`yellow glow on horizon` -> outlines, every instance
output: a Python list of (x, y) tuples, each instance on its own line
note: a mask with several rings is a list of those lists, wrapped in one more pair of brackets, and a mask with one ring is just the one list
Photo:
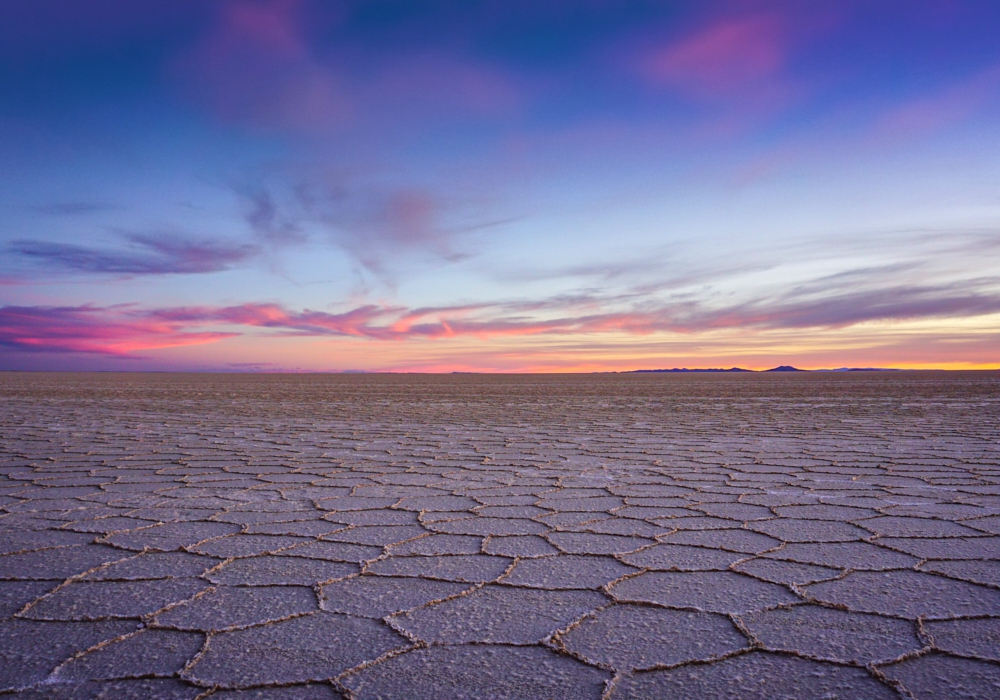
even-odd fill
[(329, 371), (555, 373), (627, 371), (641, 369), (742, 367), (757, 371), (788, 364), (803, 369), (834, 369), (842, 367), (871, 367), (893, 369), (987, 370), (1000, 368), (1000, 346), (1000, 313), (976, 318), (887, 323), (873, 322), (835, 329), (716, 329), (695, 333), (654, 333), (642, 335), (622, 332), (549, 334), (487, 337), (465, 336), (432, 339), (384, 340), (330, 336), (296, 336), (257, 330), (209, 344), (144, 351), (143, 355), (195, 369), (238, 369), (248, 367), (265, 371)]

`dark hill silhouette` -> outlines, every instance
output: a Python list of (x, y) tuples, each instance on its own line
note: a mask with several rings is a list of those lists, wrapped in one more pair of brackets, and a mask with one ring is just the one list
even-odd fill
[(631, 371), (627, 373), (691, 373), (699, 373), (746, 372), (754, 371), (740, 368), (733, 367), (728, 369), (716, 368), (697, 368), (693, 369), (685, 368), (659, 369), (643, 369)]
[(848, 367), (841, 367), (843, 368), (814, 370), (816, 371), (825, 372), (894, 372), (905, 371), (895, 368), (888, 368), (866, 367), (862, 368)]

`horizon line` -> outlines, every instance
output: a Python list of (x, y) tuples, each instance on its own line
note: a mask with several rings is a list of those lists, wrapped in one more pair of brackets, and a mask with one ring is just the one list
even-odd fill
[(70, 370), (48, 369), (12, 369), (0, 368), (0, 373), (37, 374), (193, 374), (260, 375), (422, 375), (444, 376), (465, 375), (557, 375), (640, 374), (650, 375), (693, 374), (713, 375), (782, 374), (812, 373), (831, 374), (841, 374), (919, 372), (1000, 372), (1000, 366), (986, 367), (949, 368), (945, 367), (865, 368), (796, 368), (792, 370), (736, 368), (732, 369), (696, 368), (617, 370), (500, 370), (310, 370), (284, 369), (250, 370), (208, 369), (108, 369)]

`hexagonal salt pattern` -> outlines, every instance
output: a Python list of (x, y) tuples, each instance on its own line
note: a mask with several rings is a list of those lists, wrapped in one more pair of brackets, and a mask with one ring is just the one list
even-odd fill
[(1000, 379), (991, 373), (836, 375), (312, 376), (0, 375), (0, 693), (15, 698), (161, 698), (229, 700), (536, 698), (986, 698), (1000, 697)]

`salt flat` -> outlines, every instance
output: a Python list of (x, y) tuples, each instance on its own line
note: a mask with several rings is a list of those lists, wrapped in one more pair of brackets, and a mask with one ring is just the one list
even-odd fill
[(568, 698), (1000, 698), (1000, 373), (971, 372), (711, 375), (578, 375), (564, 376), (0, 374), (0, 689), (17, 698)]

